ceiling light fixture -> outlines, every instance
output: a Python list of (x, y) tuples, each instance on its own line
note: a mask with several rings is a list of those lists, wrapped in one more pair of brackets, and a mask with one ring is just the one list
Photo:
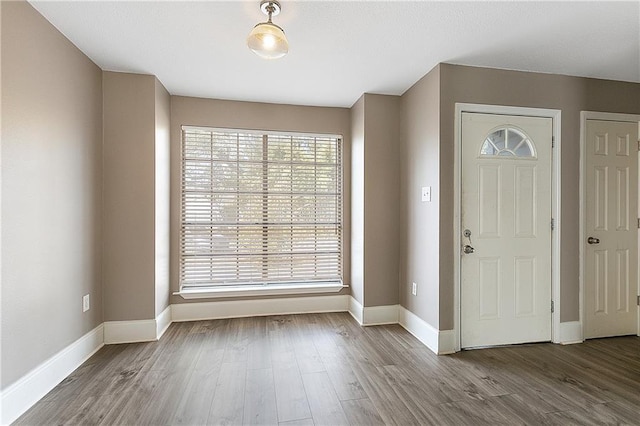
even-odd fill
[(282, 28), (277, 25), (272, 23), (272, 16), (277, 16), (281, 10), (281, 6), (279, 2), (275, 0), (262, 0), (260, 4), (260, 8), (265, 15), (268, 15), (268, 21), (257, 24), (250, 33), (247, 39), (248, 47), (259, 56), (265, 59), (276, 59), (285, 56), (288, 52), (288, 41)]

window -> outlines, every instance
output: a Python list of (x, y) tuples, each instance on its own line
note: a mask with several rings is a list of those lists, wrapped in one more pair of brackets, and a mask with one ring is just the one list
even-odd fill
[(534, 158), (535, 156), (532, 142), (521, 130), (509, 127), (496, 130), (487, 136), (481, 148), (481, 157), (490, 157), (501, 156), (523, 158)]
[(181, 231), (180, 281), (182, 289), (279, 284), (295, 284), (342, 283), (342, 163), (341, 138), (336, 136), (273, 133), (190, 127), (184, 126), (182, 133)]

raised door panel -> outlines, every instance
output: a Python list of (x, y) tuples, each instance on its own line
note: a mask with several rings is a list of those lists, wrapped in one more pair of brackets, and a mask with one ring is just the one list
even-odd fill
[(608, 193), (609, 189), (608, 180), (608, 167), (604, 166), (596, 166), (594, 170), (595, 175), (594, 192), (594, 208), (595, 218), (594, 229), (600, 231), (606, 231), (608, 228), (608, 213), (609, 209), (608, 202)]
[(517, 317), (533, 316), (536, 312), (535, 304), (536, 300), (536, 259), (533, 257), (516, 257), (514, 262), (515, 280), (514, 278), (515, 290), (515, 297), (514, 310)]
[(630, 227), (629, 219), (630, 217), (630, 185), (629, 178), (630, 172), (629, 167), (616, 167), (616, 201), (615, 206), (616, 230), (621, 231), (628, 231)]
[(502, 189), (501, 166), (497, 165), (478, 165), (478, 184), (478, 213), (480, 229), (479, 234), (481, 238), (499, 238), (501, 233), (501, 201)]
[(594, 253), (594, 264), (595, 298), (594, 314), (607, 314), (608, 300), (609, 277), (608, 270), (608, 250), (596, 250)]
[(616, 274), (616, 311), (627, 313), (631, 305), (630, 294), (633, 293), (629, 291), (631, 287), (629, 269), (629, 249), (616, 250), (616, 262), (615, 266)]
[(515, 236), (522, 238), (535, 238), (536, 234), (537, 213), (536, 200), (537, 196), (536, 183), (536, 166), (516, 166), (515, 171), (514, 193), (515, 203)]
[(478, 296), (479, 304), (479, 320), (496, 319), (500, 318), (501, 294), (501, 290), (500, 285), (502, 272), (500, 258), (483, 258), (479, 259), (479, 292)]

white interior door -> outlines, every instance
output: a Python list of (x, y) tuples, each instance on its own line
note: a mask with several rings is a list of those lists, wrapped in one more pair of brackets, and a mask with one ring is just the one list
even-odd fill
[(638, 153), (637, 149), (638, 123), (592, 120), (586, 120), (585, 212), (586, 236), (585, 247), (584, 306), (585, 338), (635, 334), (637, 309), (635, 298), (638, 284), (638, 229), (637, 222), (638, 200)]
[(552, 275), (551, 270), (551, 211), (552, 118), (547, 118), (468, 113), (462, 113), (462, 185), (461, 222), (463, 251), (461, 265), (461, 344), (462, 348), (551, 340), (552, 315), (551, 310)]

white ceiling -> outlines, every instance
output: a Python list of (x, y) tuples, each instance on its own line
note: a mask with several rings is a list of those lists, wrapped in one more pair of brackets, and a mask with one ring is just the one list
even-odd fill
[(442, 62), (640, 82), (640, 1), (543, 2), (371, 1), (281, 1), (283, 10), (273, 21), (284, 28), (290, 43), (290, 53), (282, 59), (268, 62), (256, 56), (246, 47), (246, 36), (255, 24), (266, 19), (259, 9), (259, 0), (246, 1), (175, 2), (99, 1), (32, 1), (33, 6), (98, 65), (105, 70), (155, 74), (173, 95), (295, 104), (350, 107), (364, 92), (400, 95), (437, 64)]

